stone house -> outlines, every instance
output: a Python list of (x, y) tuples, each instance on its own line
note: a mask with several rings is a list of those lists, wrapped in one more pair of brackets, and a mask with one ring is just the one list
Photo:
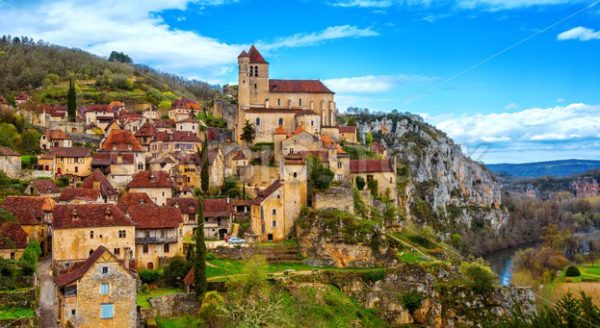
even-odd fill
[(65, 188), (57, 199), (60, 204), (97, 204), (104, 203), (101, 193), (98, 189), (76, 188), (68, 187), (70, 188)]
[(107, 105), (105, 104), (96, 104), (88, 105), (83, 108), (83, 116), (85, 123), (89, 125), (92, 124), (103, 130), (114, 120), (116, 119), (120, 111), (124, 110), (126, 108), (122, 102), (114, 101)]
[[(334, 99), (334, 93), (318, 80), (280, 80), (270, 79), (269, 72), (269, 64), (253, 45), (248, 52), (244, 51), (238, 56), (238, 97), (239, 109), (235, 129), (236, 141), (241, 142), (242, 130), (247, 120), (254, 125), (256, 132), (256, 142), (273, 142), (273, 134), (276, 127), (281, 126), (289, 133), (296, 128), (295, 115), (305, 113), (313, 116), (302, 120), (305, 124), (311, 120), (315, 123), (313, 117), (319, 117), (319, 124), (327, 126), (335, 125), (336, 105)], [(310, 113), (306, 111), (314, 112), (315, 114)]]
[(148, 146), (153, 139), (157, 132), (157, 130), (153, 122), (147, 122), (139, 128), (135, 133), (134, 135), (138, 140), (140, 144), (144, 146)]
[(125, 257), (135, 258), (135, 225), (115, 204), (87, 204), (83, 205), (57, 205), (54, 210), (53, 225), (53, 236), (52, 253), (54, 265), (60, 267), (70, 267), (73, 263), (83, 261), (96, 249), (101, 246), (111, 249), (113, 254), (122, 261)]
[(0, 206), (0, 207), (9, 211), (15, 216), (17, 222), (27, 234), (30, 240), (35, 240), (39, 242), (43, 253), (46, 254), (51, 248), (51, 231), (49, 227), (53, 222), (53, 211), (56, 205), (55, 201), (51, 198), (47, 197), (33, 196), (8, 196)]
[(180, 197), (176, 198), (171, 198), (167, 200), (167, 206), (174, 207), (179, 209), (182, 216), (183, 226), (183, 236), (184, 242), (191, 241), (196, 229), (197, 225), (198, 201), (196, 198), (183, 198)]
[(144, 171), (146, 162), (145, 158), (147, 149), (143, 147), (132, 132), (125, 130), (120, 130), (114, 129), (101, 141), (98, 153), (106, 153), (120, 155), (132, 155), (134, 159), (135, 172)]
[(176, 122), (176, 126), (175, 130), (177, 131), (194, 133), (197, 137), (201, 138), (200, 131), (200, 124), (199, 120), (192, 116), (185, 119)]
[(54, 198), (59, 196), (61, 192), (59, 188), (56, 185), (53, 180), (49, 179), (33, 179), (29, 184), (24, 191), (25, 195), (36, 196), (41, 196), (50, 197)]
[(224, 181), (224, 177), (225, 165), (223, 155), (219, 148), (213, 148), (208, 151), (209, 174), (210, 188), (218, 188), (222, 187)]
[(116, 188), (124, 188), (131, 180), (136, 171), (135, 155), (130, 153), (103, 153), (97, 153), (93, 155), (91, 167), (93, 171), (99, 170), (103, 174), (113, 183)]
[(40, 156), (38, 160), (38, 164), (44, 171), (52, 171), (53, 175), (58, 176), (64, 175), (80, 179), (91, 174), (91, 168), (92, 156), (90, 150), (84, 147), (53, 147), (46, 153)]
[(69, 270), (58, 275), (54, 280), (58, 297), (58, 316), (61, 327), (95, 327), (99, 328), (120, 327), (137, 327), (136, 291), (137, 285), (137, 275), (129, 267), (129, 259), (123, 261), (103, 246), (99, 246), (82, 262), (75, 265)]
[(169, 259), (174, 257), (183, 255), (183, 221), (181, 213), (179, 209), (175, 207), (162, 206), (160, 207), (153, 204), (140, 204), (129, 207), (128, 212), (129, 216), (136, 224), (136, 262), (139, 268), (155, 269), (161, 267)]
[(187, 131), (169, 130), (168, 131), (158, 132), (150, 143), (150, 151), (153, 155), (162, 153), (181, 152), (189, 152), (194, 153), (201, 149), (202, 142), (198, 136), (195, 133)]
[(276, 151), (276, 158), (281, 158), (278, 156), (285, 156), (291, 153), (295, 153), (303, 151), (317, 150), (322, 149), (323, 145), (321, 140), (316, 136), (307, 132), (302, 127), (298, 127), (290, 136), (285, 139), (280, 141), (281, 134), (278, 134), (275, 136), (276, 140), (276, 149), (280, 142), (281, 151)]
[(153, 171), (159, 171), (172, 172), (177, 164), (178, 162), (176, 158), (177, 155), (173, 153), (157, 153), (152, 156), (147, 158), (147, 166), (148, 170)]
[(126, 192), (121, 194), (118, 201), (117, 206), (123, 213), (127, 214), (131, 206), (143, 204), (151, 204), (156, 205), (150, 198), (146, 193), (140, 192)]
[(127, 186), (127, 190), (130, 192), (143, 192), (147, 194), (154, 203), (160, 206), (165, 206), (168, 198), (172, 198), (173, 194), (174, 184), (167, 172), (159, 171), (143, 171), (136, 174)]
[(204, 225), (204, 233), (206, 238), (210, 240), (224, 240), (226, 235), (230, 234), (232, 221), (232, 204), (229, 198), (204, 198), (203, 201), (204, 216), (205, 220)]
[(168, 112), (168, 118), (176, 122), (187, 119), (191, 116), (195, 116), (202, 110), (201, 105), (197, 102), (191, 99), (187, 98), (181, 98), (173, 101), (171, 108)]
[(7, 176), (13, 178), (17, 178), (21, 176), (21, 155), (13, 150), (7, 147), (0, 146), (0, 171), (4, 172)]
[(175, 169), (174, 176), (177, 186), (181, 189), (186, 186), (193, 188), (200, 188), (201, 184), (200, 177), (200, 159), (198, 154), (189, 154), (180, 153), (176, 154), (171, 154), (176, 158), (177, 162)]
[(284, 231), (284, 224), (285, 220), (284, 211), (285, 207), (283, 185), (278, 179), (263, 190), (258, 192), (256, 197), (253, 201), (251, 206), (250, 225), (250, 229), (252, 233), (258, 241), (276, 241), (285, 239), (286, 235)]
[(61, 130), (48, 129), (42, 135), (40, 139), (40, 149), (47, 150), (53, 147), (72, 147), (72, 141), (68, 134)]
[(378, 193), (383, 195), (389, 193), (390, 199), (395, 203), (397, 198), (396, 174), (395, 163), (390, 159), (385, 159), (381, 160), (375, 159), (361, 159), (359, 160), (350, 160), (350, 176), (352, 181), (356, 181), (357, 176), (361, 176), (367, 184), (372, 180), (376, 180), (378, 185)]
[(116, 203), (118, 199), (118, 192), (113, 186), (107, 178), (100, 170), (97, 169), (92, 172), (92, 174), (82, 181), (80, 188), (99, 191), (102, 198), (103, 202), (108, 203)]
[(21, 258), (28, 243), (29, 238), (27, 234), (18, 223), (12, 222), (0, 222), (0, 259), (11, 260), (17, 260)]

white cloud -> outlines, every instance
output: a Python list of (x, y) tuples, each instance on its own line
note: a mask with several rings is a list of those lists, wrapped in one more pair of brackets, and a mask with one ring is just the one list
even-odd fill
[(557, 37), (557, 39), (562, 41), (567, 40), (577, 40), (581, 41), (600, 40), (600, 31), (595, 31), (591, 29), (584, 27), (580, 26), (561, 33)]
[(359, 28), (355, 26), (347, 25), (342, 25), (340, 26), (335, 26), (329, 27), (322, 31), (310, 33), (299, 33), (284, 38), (280, 38), (275, 41), (270, 43), (262, 42), (257, 43), (257, 46), (262, 49), (270, 50), (287, 47), (288, 48), (308, 46), (317, 44), (325, 41), (344, 38), (354, 38), (378, 36), (379, 34), (369, 27), (365, 28)]
[(472, 145), (480, 143), (493, 142), (505, 142), (512, 141), (521, 142), (544, 141), (557, 141), (587, 138), (599, 138), (600, 122), (599, 105), (571, 104), (566, 106), (559, 106), (548, 108), (533, 108), (511, 113), (501, 113), (479, 114), (455, 117), (432, 118), (432, 122), (439, 128), (446, 132), (458, 142)]
[(425, 83), (435, 80), (435, 78), (416, 75), (368, 75), (364, 76), (329, 79), (323, 81), (328, 87), (337, 93), (357, 93), (361, 94), (366, 93), (380, 93), (390, 91), (399, 85), (411, 83)]
[[(0, 20), (0, 31), (6, 34), (23, 35), (68, 47), (75, 47), (102, 56), (107, 56), (113, 50), (125, 52), (137, 62), (150, 65), (160, 70), (188, 76), (196, 76), (207, 81), (218, 82), (230, 78), (230, 72), (235, 68), (237, 55), (244, 49), (248, 48), (249, 44), (234, 44), (202, 35), (196, 32), (178, 29), (167, 24), (159, 14), (166, 10), (186, 10), (191, 3), (202, 8), (238, 2), (235, 0), (175, 0), (171, 1), (155, 0), (134, 1), (106, 0), (87, 1), (81, 0), (60, 0), (56, 1), (43, 1), (12, 6), (1, 6), (4, 19)], [(309, 46), (323, 41), (351, 37), (374, 36), (378, 33), (369, 28), (362, 29), (352, 26), (345, 25), (330, 27), (318, 33), (297, 34), (287, 38), (279, 39), (271, 44), (265, 41), (264, 45), (270, 49), (289, 47)]]
[(504, 109), (509, 110), (515, 109), (519, 107), (519, 105), (513, 102), (510, 103), (505, 106), (504, 105)]
[(581, 2), (583, 0), (456, 0), (459, 7), (467, 9), (472, 9), (481, 8), (490, 10), (494, 11), (514, 9), (528, 7), (540, 6), (557, 5)]
[(386, 8), (392, 6), (393, 2), (390, 0), (346, 0), (344, 1), (339, 1), (331, 4), (334, 6), (341, 7), (349, 7), (370, 8)]

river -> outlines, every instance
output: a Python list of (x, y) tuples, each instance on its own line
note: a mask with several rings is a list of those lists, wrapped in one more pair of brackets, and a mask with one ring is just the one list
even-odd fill
[(513, 268), (513, 260), (516, 253), (520, 250), (536, 246), (536, 244), (528, 244), (520, 247), (512, 248), (507, 249), (488, 254), (483, 257), (490, 265), (493, 271), (500, 276), (500, 282), (502, 286), (509, 286), (512, 280)]

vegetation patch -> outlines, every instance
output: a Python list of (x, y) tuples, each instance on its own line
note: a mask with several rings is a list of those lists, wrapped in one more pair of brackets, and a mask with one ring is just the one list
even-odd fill
[(35, 318), (35, 310), (31, 308), (16, 308), (12, 307), (14, 308), (0, 308), (0, 320), (15, 319)]

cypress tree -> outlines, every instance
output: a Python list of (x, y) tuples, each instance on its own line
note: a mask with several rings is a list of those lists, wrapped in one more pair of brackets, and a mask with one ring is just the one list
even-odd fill
[(70, 122), (75, 122), (76, 120), (76, 106), (77, 108), (76, 99), (76, 93), (72, 77), (70, 80), (69, 88), (67, 96), (67, 100), (68, 116)]
[(202, 301), (207, 289), (206, 268), (206, 255), (207, 251), (205, 243), (204, 230), (204, 215), (203, 210), (202, 195), (198, 195), (198, 210), (196, 234), (195, 238), (196, 240), (195, 250), (194, 273), (195, 288), (196, 296)]
[(208, 145), (207, 136), (205, 132), (204, 137), (203, 147), (200, 155), (201, 165), (201, 189), (204, 194), (208, 194), (209, 190), (209, 174), (208, 151)]

